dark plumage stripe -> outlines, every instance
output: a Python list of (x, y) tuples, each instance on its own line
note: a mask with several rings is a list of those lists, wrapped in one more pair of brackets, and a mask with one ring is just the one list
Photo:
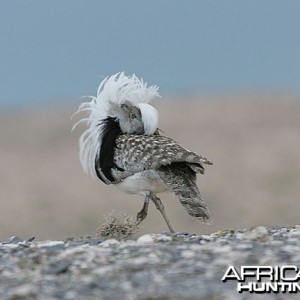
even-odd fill
[(116, 144), (116, 140), (122, 132), (118, 123), (115, 118), (108, 117), (104, 120), (100, 124), (102, 132), (102, 141), (99, 155), (95, 161), (95, 170), (98, 177), (101, 180), (106, 184), (108, 180), (111, 183), (115, 181), (114, 177), (112, 176), (111, 169), (117, 167), (114, 162), (114, 155)]

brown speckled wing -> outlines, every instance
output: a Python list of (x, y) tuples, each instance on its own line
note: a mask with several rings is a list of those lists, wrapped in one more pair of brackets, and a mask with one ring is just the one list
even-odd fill
[[(211, 218), (210, 213), (205, 202), (201, 197), (200, 193), (196, 184), (196, 172), (204, 173), (204, 169), (203, 164), (213, 164), (204, 157), (199, 155), (184, 148), (179, 144), (170, 138), (159, 135), (148, 136), (142, 135), (120, 135), (116, 141), (117, 148), (115, 150), (115, 163), (117, 167), (113, 174), (120, 181), (135, 173), (150, 169), (155, 170), (161, 179), (178, 198), (185, 209), (190, 215), (206, 223), (211, 223)], [(123, 168), (123, 171), (118, 171)]]
[(159, 167), (168, 165), (174, 162), (185, 162), (190, 163), (193, 170), (197, 172), (203, 173), (204, 169), (203, 164), (213, 164), (204, 157), (199, 155), (184, 148), (179, 144), (170, 138), (164, 136), (158, 135), (147, 136), (143, 135), (127, 135), (125, 134), (118, 137), (116, 141), (115, 158), (115, 162), (118, 167), (134, 173), (149, 169), (158, 169)]

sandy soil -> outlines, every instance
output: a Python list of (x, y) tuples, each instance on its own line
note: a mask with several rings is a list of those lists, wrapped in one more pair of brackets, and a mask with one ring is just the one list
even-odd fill
[[(210, 226), (204, 225), (194, 220), (186, 214), (176, 197), (170, 194), (160, 194), (171, 221), (176, 231), (187, 231), (199, 234), (209, 233), (223, 229), (231, 229), (263, 225), (291, 225), (299, 223), (300, 201), (300, 100), (286, 95), (264, 95), (245, 95), (205, 97), (178, 97), (163, 99), (155, 103), (160, 113), (160, 127), (164, 132), (188, 148), (205, 156), (215, 163), (212, 167), (208, 166), (206, 174), (198, 178), (199, 185), (213, 215), (214, 223)], [(74, 121), (69, 118), (77, 107), (78, 101), (74, 101), (74, 106), (60, 106), (45, 108), (39, 111), (18, 112), (13, 114), (1, 115), (0, 120), (0, 239), (15, 235), (27, 238), (34, 236), (39, 239), (55, 239), (83, 235), (94, 235), (97, 227), (103, 216), (113, 210), (127, 212), (133, 215), (142, 208), (142, 198), (137, 195), (127, 195), (84, 174), (78, 161), (78, 138), (84, 128), (81, 127), (71, 134), (70, 130)], [(152, 233), (165, 231), (166, 227), (163, 220), (153, 205), (140, 233)]]

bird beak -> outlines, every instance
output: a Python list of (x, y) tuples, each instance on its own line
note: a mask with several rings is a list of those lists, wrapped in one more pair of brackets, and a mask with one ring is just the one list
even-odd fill
[(128, 106), (125, 104), (121, 104), (120, 107), (125, 111), (128, 113), (129, 111)]

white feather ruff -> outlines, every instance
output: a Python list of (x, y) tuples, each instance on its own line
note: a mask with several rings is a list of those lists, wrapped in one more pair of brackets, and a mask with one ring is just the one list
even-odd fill
[(79, 139), (80, 155), (80, 161), (84, 171), (94, 176), (96, 175), (94, 167), (94, 163), (101, 147), (102, 135), (101, 121), (108, 117), (118, 117), (117, 114), (116, 105), (119, 106), (126, 101), (130, 101), (134, 105), (140, 108), (146, 136), (147, 135), (151, 135), (156, 131), (158, 124), (158, 112), (154, 107), (148, 104), (154, 97), (160, 97), (157, 86), (153, 86), (147, 87), (147, 83), (146, 83), (135, 75), (127, 76), (122, 72), (106, 78), (100, 83), (96, 97), (92, 96), (86, 97), (91, 100), (81, 104), (75, 114), (82, 112), (87, 112), (88, 116), (78, 121), (73, 127), (73, 130), (79, 123), (86, 123), (88, 127)]
[(148, 135), (152, 135), (156, 130), (158, 126), (158, 113), (156, 109), (152, 106), (146, 103), (140, 103), (136, 105), (136, 106), (140, 108), (142, 116), (143, 125), (144, 125), (145, 134)]

